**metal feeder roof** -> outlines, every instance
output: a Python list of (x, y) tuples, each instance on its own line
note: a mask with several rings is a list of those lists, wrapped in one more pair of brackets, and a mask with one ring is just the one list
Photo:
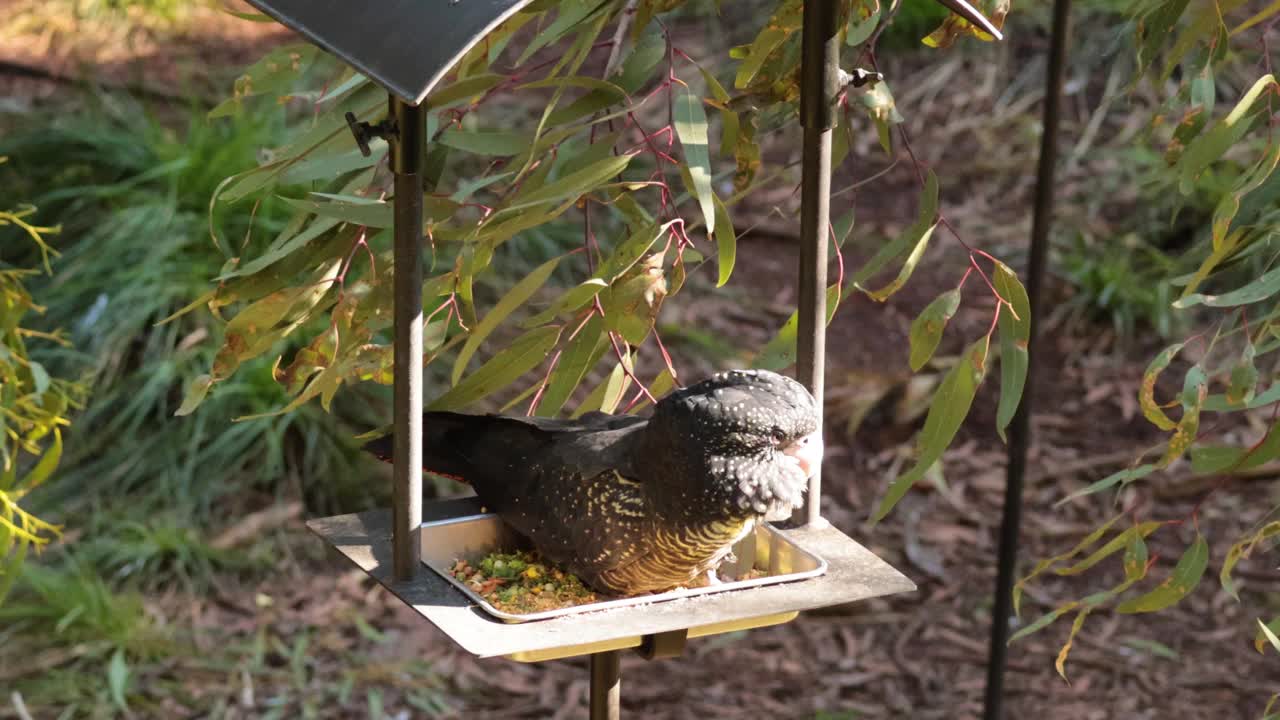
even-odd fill
[(413, 106), (421, 103), (449, 69), (493, 28), (534, 0), (384, 0), (354, 3), (349, 0), (247, 0), (255, 7), (350, 64), (397, 97)]

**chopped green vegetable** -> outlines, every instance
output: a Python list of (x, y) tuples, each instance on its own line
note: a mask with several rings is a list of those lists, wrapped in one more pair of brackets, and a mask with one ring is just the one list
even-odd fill
[(542, 560), (536, 552), (521, 551), (513, 553), (494, 552), (482, 559), (476, 566), (463, 559), (457, 559), (449, 570), (454, 577), (499, 610), (514, 614), (529, 614), (596, 602), (599, 598), (576, 577)]

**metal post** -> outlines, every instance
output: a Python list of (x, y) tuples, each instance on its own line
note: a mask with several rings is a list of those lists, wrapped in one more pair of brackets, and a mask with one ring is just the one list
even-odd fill
[(614, 650), (590, 655), (590, 720), (620, 720), (620, 651)]
[(390, 102), (390, 111), (393, 128), (391, 135), (391, 168), (394, 174), (394, 351), (393, 561), (396, 580), (407, 580), (414, 577), (420, 563), (420, 529), (422, 513), (422, 395), (423, 388), (422, 269), (423, 196), (421, 175), (425, 129), (425, 107), (408, 104), (392, 95)]
[[(801, 121), (803, 129), (801, 223), (801, 243), (799, 279), (797, 353), (797, 379), (810, 389), (821, 408), (823, 403), (826, 318), (827, 240), (829, 223), (832, 131), (836, 120), (834, 101), (837, 95), (839, 68), (838, 3), (834, 0), (805, 0), (803, 12), (801, 90)], [(821, 475), (818, 471), (810, 480), (806, 508), (792, 516), (794, 520), (811, 525), (821, 524)]]
[(1060, 106), (1066, 60), (1066, 46), (1069, 27), (1070, 0), (1055, 0), (1051, 43), (1046, 76), (1046, 92), (1042, 123), (1043, 131), (1039, 160), (1027, 277), (1031, 319), (1031, 331), (1029, 342), (1028, 374), (1020, 406), (1012, 421), (1009, 433), (1007, 476), (998, 558), (998, 571), (995, 592), (985, 694), (984, 720), (999, 720), (1002, 716), (1002, 696), (1008, 638), (1008, 627), (1017, 554), (1026, 460), (1031, 438), (1030, 416), (1032, 408), (1039, 344), (1039, 322), (1043, 316), (1041, 294), (1046, 267), (1050, 230), (1052, 221)]

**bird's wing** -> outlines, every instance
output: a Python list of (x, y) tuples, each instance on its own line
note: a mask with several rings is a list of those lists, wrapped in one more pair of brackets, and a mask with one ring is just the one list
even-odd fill
[(608, 469), (586, 477), (571, 473), (560, 475), (548, 468), (540, 472), (538, 493), (522, 497), (501, 514), (506, 521), (533, 541), (549, 559), (562, 564), (590, 584), (600, 575), (632, 562), (647, 551), (647, 542), (654, 518), (642, 483), (628, 478), (616, 469)]

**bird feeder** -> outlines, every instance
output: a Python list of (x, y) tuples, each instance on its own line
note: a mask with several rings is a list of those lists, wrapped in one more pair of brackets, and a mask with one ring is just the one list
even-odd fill
[[(633, 647), (649, 658), (681, 654), (685, 639), (787, 622), (801, 611), (913, 590), (910, 580), (820, 517), (820, 477), (811, 478), (806, 505), (787, 529), (766, 528), (743, 541), (738, 553), (770, 566), (770, 575), (789, 582), (730, 584), (716, 591), (644, 598), (589, 611), (522, 622), (508, 622), (485, 611), (441, 570), (440, 555), (502, 532), (501, 523), (483, 514), (475, 497), (422, 504), (422, 354), (423, 165), (426, 146), (426, 97), (443, 77), (489, 31), (534, 0), (382, 0), (371, 4), (342, 0), (249, 0), (254, 6), (361, 71), (389, 92), (388, 119), (374, 126), (347, 118), (362, 151), (374, 135), (388, 140), (394, 183), (394, 404), (393, 508), (313, 520), (309, 529), (473, 655), (531, 661), (591, 655), (591, 718), (616, 718), (619, 710), (619, 651)], [(834, 101), (838, 92), (838, 0), (804, 0), (801, 93), (803, 152), (797, 377), (822, 405), (825, 297)], [(939, 1), (998, 38), (999, 32), (963, 0)]]

